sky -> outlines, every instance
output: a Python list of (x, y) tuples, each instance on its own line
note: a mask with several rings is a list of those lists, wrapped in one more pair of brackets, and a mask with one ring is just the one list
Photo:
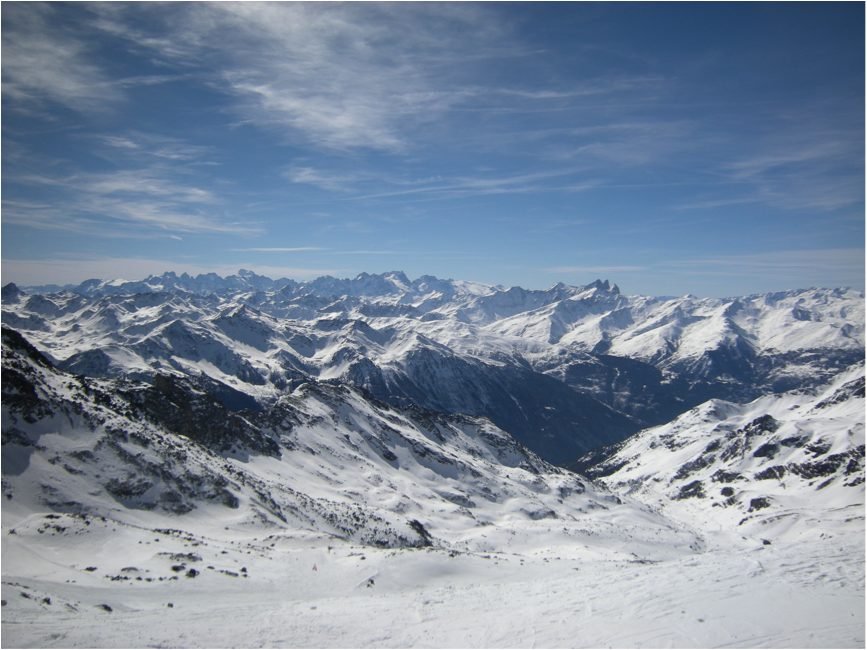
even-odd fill
[(864, 288), (865, 194), (865, 9), (863, 3), (122, 3), (2, 3), (2, 281), (23, 285), (76, 283), (92, 277), (135, 280), (166, 271), (231, 274), (241, 268), (299, 280), (390, 271), (536, 288), (608, 278), (629, 294), (727, 296), (816, 286)]

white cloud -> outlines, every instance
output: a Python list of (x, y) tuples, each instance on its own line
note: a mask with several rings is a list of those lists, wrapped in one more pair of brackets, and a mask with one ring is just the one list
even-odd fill
[[(234, 61), (227, 61), (223, 76), (230, 91), (238, 96), (244, 117), (256, 123), (280, 127), (303, 135), (317, 145), (335, 149), (363, 148), (394, 151), (406, 147), (405, 131), (434, 118), (458, 100), (457, 96), (440, 91), (440, 84), (424, 57), (454, 50), (460, 43), (439, 25), (432, 27), (417, 6), (405, 5), (396, 10), (386, 5), (352, 5), (293, 3), (229, 3), (217, 5), (211, 17), (220, 24), (230, 26), (242, 44)], [(468, 18), (457, 14), (448, 19), (455, 29)]]
[(213, 148), (194, 144), (172, 137), (133, 130), (129, 130), (120, 135), (114, 134), (98, 134), (85, 136), (100, 145), (104, 156), (112, 160), (119, 159), (124, 162), (135, 161), (144, 164), (170, 163), (199, 164), (216, 164), (209, 158), (215, 154)]
[(600, 183), (592, 179), (579, 180), (551, 185), (550, 180), (573, 176), (580, 173), (584, 169), (566, 168), (559, 168), (551, 170), (527, 173), (496, 176), (459, 177), (440, 179), (435, 182), (425, 182), (413, 187), (398, 190), (373, 193), (355, 197), (361, 199), (372, 199), (417, 196), (439, 199), (457, 198), (466, 196), (533, 193), (553, 191), (570, 192), (583, 192), (597, 187)]
[(262, 231), (258, 225), (214, 218), (211, 214), (221, 202), (212, 192), (197, 186), (168, 179), (165, 171), (158, 168), (149, 168), (108, 173), (75, 174), (67, 176), (55, 176), (31, 174), (10, 176), (20, 186), (39, 186), (44, 197), (42, 201), (14, 200), (3, 199), (4, 221), (31, 228), (89, 233), (99, 236), (153, 236), (163, 231), (186, 233), (254, 234)]
[(350, 190), (357, 183), (366, 179), (365, 175), (345, 173), (331, 173), (310, 167), (291, 167), (284, 172), (283, 176), (293, 183), (310, 185), (330, 191), (343, 192)]
[(468, 91), (449, 84), (456, 67), (491, 47), (496, 22), (485, 17), (486, 9), (474, 6), (352, 3), (179, 3), (148, 14), (149, 20), (162, 16), (162, 31), (150, 33), (137, 20), (141, 6), (94, 6), (94, 27), (129, 41), (130, 45), (177, 69), (202, 64), (196, 73), (214, 89), (234, 96), (236, 113), (247, 123), (277, 130), (290, 140), (302, 139), (317, 146), (335, 150), (366, 149), (397, 152), (407, 148), (409, 132), (436, 119), (468, 96)]
[(114, 79), (102, 63), (87, 32), (73, 27), (64, 12), (86, 12), (95, 5), (83, 5), (74, 8), (53, 3), (22, 3), (4, 3), (3, 8), (2, 63), (2, 88), (4, 96), (4, 108), (15, 111), (38, 112), (48, 116), (48, 104), (59, 105), (81, 113), (100, 113), (114, 109), (126, 99), (125, 88), (158, 84), (178, 79), (176, 75), (145, 75)]
[(55, 9), (49, 5), (29, 3), (3, 5), (3, 21), (2, 54), (4, 99), (13, 100), (4, 104), (13, 109), (32, 109), (50, 101), (78, 111), (100, 110), (120, 99), (122, 95), (98, 66), (90, 60), (85, 42), (71, 34), (48, 26)]

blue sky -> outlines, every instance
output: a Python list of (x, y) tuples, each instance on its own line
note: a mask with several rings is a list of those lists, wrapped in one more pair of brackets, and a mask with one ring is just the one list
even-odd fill
[(724, 295), (813, 286), (864, 286), (864, 5), (860, 3), (450, 3), (446, 4), (226, 3), (2, 3), (2, 281), (29, 284), (78, 282), (91, 277), (136, 279), (167, 270), (230, 273), (240, 268), (299, 279), (392, 270), (536, 288), (610, 278), (627, 293)]

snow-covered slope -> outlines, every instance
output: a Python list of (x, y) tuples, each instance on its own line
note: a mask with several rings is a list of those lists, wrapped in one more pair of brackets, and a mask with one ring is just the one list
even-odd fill
[(864, 365), (860, 364), (839, 375), (830, 385), (816, 391), (773, 394), (743, 405), (717, 400), (708, 401), (667, 424), (643, 431), (615, 447), (590, 454), (579, 462), (579, 467), (621, 494), (628, 494), (707, 531), (724, 531), (761, 536), (772, 542), (784, 538), (789, 543), (812, 539), (863, 534), (864, 518), (865, 396)]

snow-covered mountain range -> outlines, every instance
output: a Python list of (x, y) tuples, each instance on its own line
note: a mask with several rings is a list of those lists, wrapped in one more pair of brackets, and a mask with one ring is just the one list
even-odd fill
[(769, 392), (819, 385), (864, 356), (864, 296), (852, 290), (804, 290), (731, 299), (661, 298), (622, 295), (616, 286), (602, 280), (580, 288), (559, 284), (544, 292), (425, 277), (411, 281), (401, 272), (344, 279), (325, 277), (305, 283), (269, 279), (244, 270), (233, 276), (165, 274), (138, 282), (93, 281), (49, 294), (4, 286), (3, 323), (21, 332), (60, 367), (85, 376), (150, 378), (161, 373), (205, 378), (229, 406), (271, 403), (288, 388), (310, 379), (344, 381), (396, 406), (415, 404), (438, 411), (486, 416), (550, 462), (567, 463), (592, 448), (619, 441), (645, 426), (664, 423), (709, 398), (747, 401)]
[[(864, 646), (864, 300), (860, 292), (817, 289), (724, 299), (627, 297), (607, 281), (535, 291), (391, 273), (297, 283), (241, 272), (228, 278), (166, 274), (139, 282), (91, 281), (68, 288), (2, 288), (3, 643), (12, 645), (353, 646), (690, 646), (733, 645)], [(409, 612), (399, 627), (389, 623), (397, 609)]]

